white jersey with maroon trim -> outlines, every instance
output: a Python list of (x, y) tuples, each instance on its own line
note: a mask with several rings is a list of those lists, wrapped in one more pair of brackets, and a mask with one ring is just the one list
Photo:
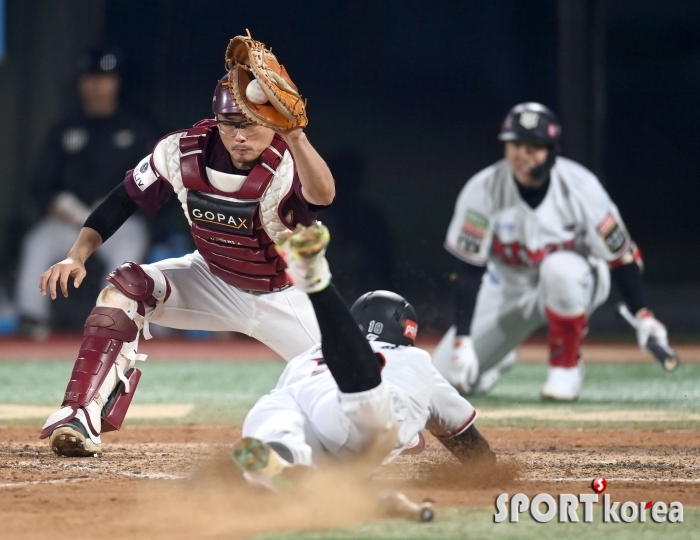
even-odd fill
[[(420, 348), (395, 345), (373, 340), (370, 344), (383, 363), (381, 375), (383, 383), (388, 387), (394, 418), (398, 428), (398, 445), (391, 457), (399, 454), (418, 432), (427, 427), (435, 436), (448, 438), (464, 431), (476, 419), (476, 412), (472, 405), (457, 392), (438, 372), (433, 365), (430, 354)], [(326, 402), (328, 393), (340, 393), (337, 385), (324, 362), (320, 344), (289, 362), (279, 379), (274, 392), (297, 386), (295, 393), (303, 411), (315, 410), (314, 404)]]
[(573, 250), (585, 256), (593, 255), (612, 264), (630, 252), (632, 244), (617, 208), (596, 177), (584, 167), (569, 159), (558, 157), (551, 171), (550, 185), (542, 202), (533, 210), (520, 196), (511, 168), (505, 158), (479, 172), (466, 183), (459, 196), (445, 242), (446, 249), (465, 262), (480, 266), (487, 264), (508, 281), (533, 284), (537, 282), (539, 265), (548, 253), (559, 250)]

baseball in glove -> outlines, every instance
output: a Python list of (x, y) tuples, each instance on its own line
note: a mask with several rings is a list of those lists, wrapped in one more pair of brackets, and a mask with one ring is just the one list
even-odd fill
[(306, 115), (306, 102), (300, 95), (296, 86), (291, 80), (285, 69), (263, 43), (253, 40), (247, 29), (247, 36), (237, 36), (231, 39), (226, 51), (225, 67), (229, 75), (230, 92), (235, 102), (247, 118), (251, 121), (277, 131), (306, 127), (308, 123)]

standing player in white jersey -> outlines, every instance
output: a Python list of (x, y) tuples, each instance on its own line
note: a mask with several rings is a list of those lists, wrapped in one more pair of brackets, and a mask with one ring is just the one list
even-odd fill
[(474, 426), (476, 411), (435, 369), (427, 352), (413, 346), (418, 327), (414, 309), (404, 298), (387, 291), (372, 291), (360, 297), (349, 310), (334, 287), (324, 255), (329, 236), (326, 227), (317, 223), (307, 229), (299, 228), (277, 247), (289, 267), (287, 271), (297, 287), (308, 293), (320, 326), (321, 343), (289, 362), (272, 392), (260, 399), (246, 417), (242, 430), (243, 439), (234, 447), (233, 457), (249, 481), (273, 488), (284, 480), (285, 471), (293, 465), (315, 467), (324, 464), (330, 456), (342, 459), (361, 454), (379, 440), (390, 443), (381, 457), (387, 462), (406, 449), (426, 426), (462, 462), (478, 457), (493, 460), (494, 456), (487, 442)]
[(464, 395), (489, 392), (502, 371), (515, 363), (515, 347), (543, 324), (548, 324), (549, 360), (548, 376), (540, 397), (558, 400), (576, 400), (580, 393), (584, 374), (580, 350), (590, 314), (607, 299), (612, 279), (616, 284), (626, 305), (638, 320), (637, 339), (644, 351), (650, 336), (667, 345), (667, 330), (649, 311), (641, 280), (641, 256), (624, 225), (617, 208), (595, 176), (581, 165), (558, 155), (561, 128), (555, 115), (544, 105), (529, 102), (517, 105), (507, 114), (498, 138), (505, 142), (505, 158), (478, 173), (468, 181), (459, 195), (445, 242), (445, 248), (460, 260), (455, 275), (455, 316), (453, 325), (436, 349), (433, 360), (440, 372)]

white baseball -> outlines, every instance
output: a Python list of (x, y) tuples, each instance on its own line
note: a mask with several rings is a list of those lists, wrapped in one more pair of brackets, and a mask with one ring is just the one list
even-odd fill
[(246, 90), (246, 95), (249, 100), (253, 103), (258, 104), (262, 104), (267, 103), (268, 99), (266, 95), (262, 89), (260, 84), (256, 78), (247, 85)]

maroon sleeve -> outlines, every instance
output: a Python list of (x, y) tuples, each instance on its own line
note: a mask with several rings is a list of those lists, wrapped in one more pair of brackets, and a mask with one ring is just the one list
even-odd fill
[(291, 215), (292, 221), (291, 225), (301, 224), (305, 226), (309, 225), (317, 219), (318, 214), (327, 209), (330, 205), (318, 205), (310, 203), (304, 198), (302, 191), (302, 186), (297, 173), (295, 169), (295, 172), (292, 188), (282, 204), (282, 217), (289, 222), (287, 218)]
[(129, 170), (126, 175), (124, 183), (127, 192), (132, 200), (146, 213), (151, 217), (155, 216), (160, 208), (167, 202), (174, 192), (170, 183), (159, 177), (149, 186), (143, 191), (136, 185), (133, 174), (133, 170)]

